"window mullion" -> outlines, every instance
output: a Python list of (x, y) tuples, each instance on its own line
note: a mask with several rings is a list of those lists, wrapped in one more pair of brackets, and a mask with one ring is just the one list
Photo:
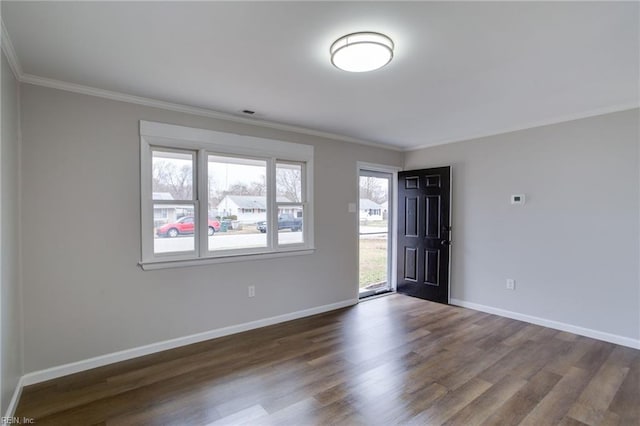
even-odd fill
[[(141, 191), (141, 265), (203, 260), (270, 253), (274, 255), (313, 247), (313, 150), (313, 146), (243, 136), (177, 126), (140, 121)], [(229, 216), (237, 214), (244, 231), (238, 232), (235, 221), (232, 228), (227, 228), (227, 223), (213, 222), (215, 238), (208, 235), (210, 203), (215, 201), (216, 215)], [(294, 221), (290, 231), (299, 233), (292, 238), (287, 229), (279, 234), (279, 210), (303, 219), (302, 236)], [(303, 188), (293, 188), (297, 195), (290, 195), (290, 180)], [(281, 172), (283, 179), (282, 188), (278, 187)], [(267, 223), (266, 229), (261, 224), (264, 219)], [(188, 174), (186, 167), (193, 169)], [(279, 192), (284, 198), (278, 199)]]
[(197, 151), (196, 172), (196, 177), (195, 184), (197, 189), (196, 206), (198, 213), (196, 217), (198, 224), (195, 230), (194, 235), (196, 239), (197, 255), (199, 257), (205, 256), (208, 250), (208, 192), (207, 175), (208, 171), (207, 166), (207, 155), (206, 150), (202, 149)]
[(277, 205), (276, 200), (277, 196), (276, 185), (276, 158), (270, 158), (267, 163), (267, 219), (268, 233), (267, 231), (268, 246), (270, 250), (277, 250), (278, 245), (277, 242), (278, 224)]
[(309, 225), (311, 222), (309, 218), (309, 210), (307, 206), (307, 171), (306, 164), (302, 164), (301, 183), (301, 197), (303, 213), (303, 217), (305, 221), (302, 231), (304, 244), (308, 244), (309, 234)]

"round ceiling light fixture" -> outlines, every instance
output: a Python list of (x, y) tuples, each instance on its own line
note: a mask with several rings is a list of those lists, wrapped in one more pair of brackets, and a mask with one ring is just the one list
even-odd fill
[(335, 41), (330, 47), (331, 61), (334, 66), (345, 71), (354, 72), (363, 72), (372, 71), (381, 68), (390, 62), (393, 57), (394, 45), (393, 41), (384, 34), (373, 32), (356, 32), (344, 36)]

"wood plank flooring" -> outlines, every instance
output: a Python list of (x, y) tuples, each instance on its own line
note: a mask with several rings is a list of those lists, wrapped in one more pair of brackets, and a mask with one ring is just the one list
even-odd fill
[(15, 415), (34, 418), (38, 425), (315, 425), (319, 424), (374, 425), (412, 424), (419, 425), (640, 425), (640, 351), (466, 309), (432, 303), (401, 295), (393, 295), (364, 302), (357, 306), (159, 353), (26, 387)]

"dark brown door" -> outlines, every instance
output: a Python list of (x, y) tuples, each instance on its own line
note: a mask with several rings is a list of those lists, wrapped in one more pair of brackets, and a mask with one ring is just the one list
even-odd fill
[(449, 297), (450, 219), (450, 166), (428, 169), (400, 172), (398, 176), (398, 267), (397, 292), (441, 303), (448, 303)]

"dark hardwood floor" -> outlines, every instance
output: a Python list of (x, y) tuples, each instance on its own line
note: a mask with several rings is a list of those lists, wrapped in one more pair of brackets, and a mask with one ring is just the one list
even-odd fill
[(263, 424), (308, 425), (318, 424), (389, 425), (397, 424), (440, 425), (640, 425), (640, 351), (466, 309), (437, 304), (401, 295), (390, 295), (349, 308), (163, 352), (30, 386), (24, 389), (16, 415), (35, 418), (37, 425), (152, 425)]

